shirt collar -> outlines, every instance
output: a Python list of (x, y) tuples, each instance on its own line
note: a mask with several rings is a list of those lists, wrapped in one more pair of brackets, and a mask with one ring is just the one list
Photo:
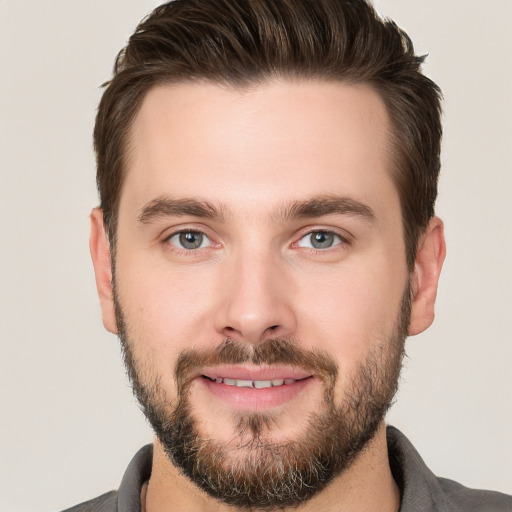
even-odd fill
[(139, 450), (130, 463), (122, 479), (118, 492), (118, 501), (117, 508), (118, 512), (140, 512), (141, 506), (141, 490), (144, 483), (149, 480), (151, 473), (153, 454), (153, 445), (149, 444)]
[(419, 510), (433, 512), (444, 512), (448, 510), (445, 496), (437, 478), (428, 468), (419, 454), (404, 434), (394, 427), (388, 425), (387, 430), (388, 456), (391, 469), (394, 478), (400, 489), (401, 497), (401, 503), (400, 512), (414, 512)]

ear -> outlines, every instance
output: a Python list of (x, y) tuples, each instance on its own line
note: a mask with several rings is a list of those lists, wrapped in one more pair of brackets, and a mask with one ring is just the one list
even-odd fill
[(409, 335), (415, 335), (424, 331), (432, 324), (435, 314), (434, 309), (439, 278), (446, 253), (443, 222), (435, 216), (430, 222), (425, 233), (419, 240), (412, 280), (412, 303), (411, 318), (409, 328)]
[(117, 328), (113, 296), (112, 271), (111, 260), (108, 239), (104, 225), (103, 212), (99, 207), (92, 210), (90, 217), (90, 237), (89, 242), (91, 255), (95, 273), (96, 284), (99, 297), (102, 314), (103, 323), (106, 329), (112, 333), (117, 334)]

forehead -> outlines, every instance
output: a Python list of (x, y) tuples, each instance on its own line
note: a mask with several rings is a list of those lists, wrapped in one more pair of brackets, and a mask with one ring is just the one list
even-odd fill
[(300, 200), (312, 195), (336, 193), (353, 196), (365, 202), (373, 194), (396, 195), (389, 171), (389, 118), (383, 102), (377, 93), (367, 86), (307, 81), (282, 81), (264, 83), (245, 90), (208, 83), (185, 83), (157, 86), (149, 91), (132, 126), (129, 144), (129, 155), (120, 207), (128, 196), (133, 207), (140, 206), (163, 194), (191, 196), (196, 195), (210, 201), (234, 205), (238, 208), (271, 207), (272, 202), (280, 200)]

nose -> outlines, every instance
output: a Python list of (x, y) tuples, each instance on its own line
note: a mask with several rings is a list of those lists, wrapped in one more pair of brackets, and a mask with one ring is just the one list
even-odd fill
[(258, 344), (270, 338), (277, 337), (285, 337), (293, 335), (296, 329), (296, 319), (292, 303), (294, 293), (293, 284), (277, 257), (270, 254), (250, 255), (241, 255), (226, 263), (223, 272), (220, 298), (215, 316), (215, 328), (222, 336), (237, 339), (253, 344)]

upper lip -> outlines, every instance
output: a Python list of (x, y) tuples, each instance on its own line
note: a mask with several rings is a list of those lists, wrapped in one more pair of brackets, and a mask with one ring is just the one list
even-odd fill
[(214, 380), (218, 378), (225, 378), (238, 380), (261, 381), (280, 379), (290, 379), (298, 380), (313, 376), (310, 372), (298, 368), (277, 366), (263, 368), (259, 367), (235, 366), (216, 366), (202, 369), (199, 374)]

